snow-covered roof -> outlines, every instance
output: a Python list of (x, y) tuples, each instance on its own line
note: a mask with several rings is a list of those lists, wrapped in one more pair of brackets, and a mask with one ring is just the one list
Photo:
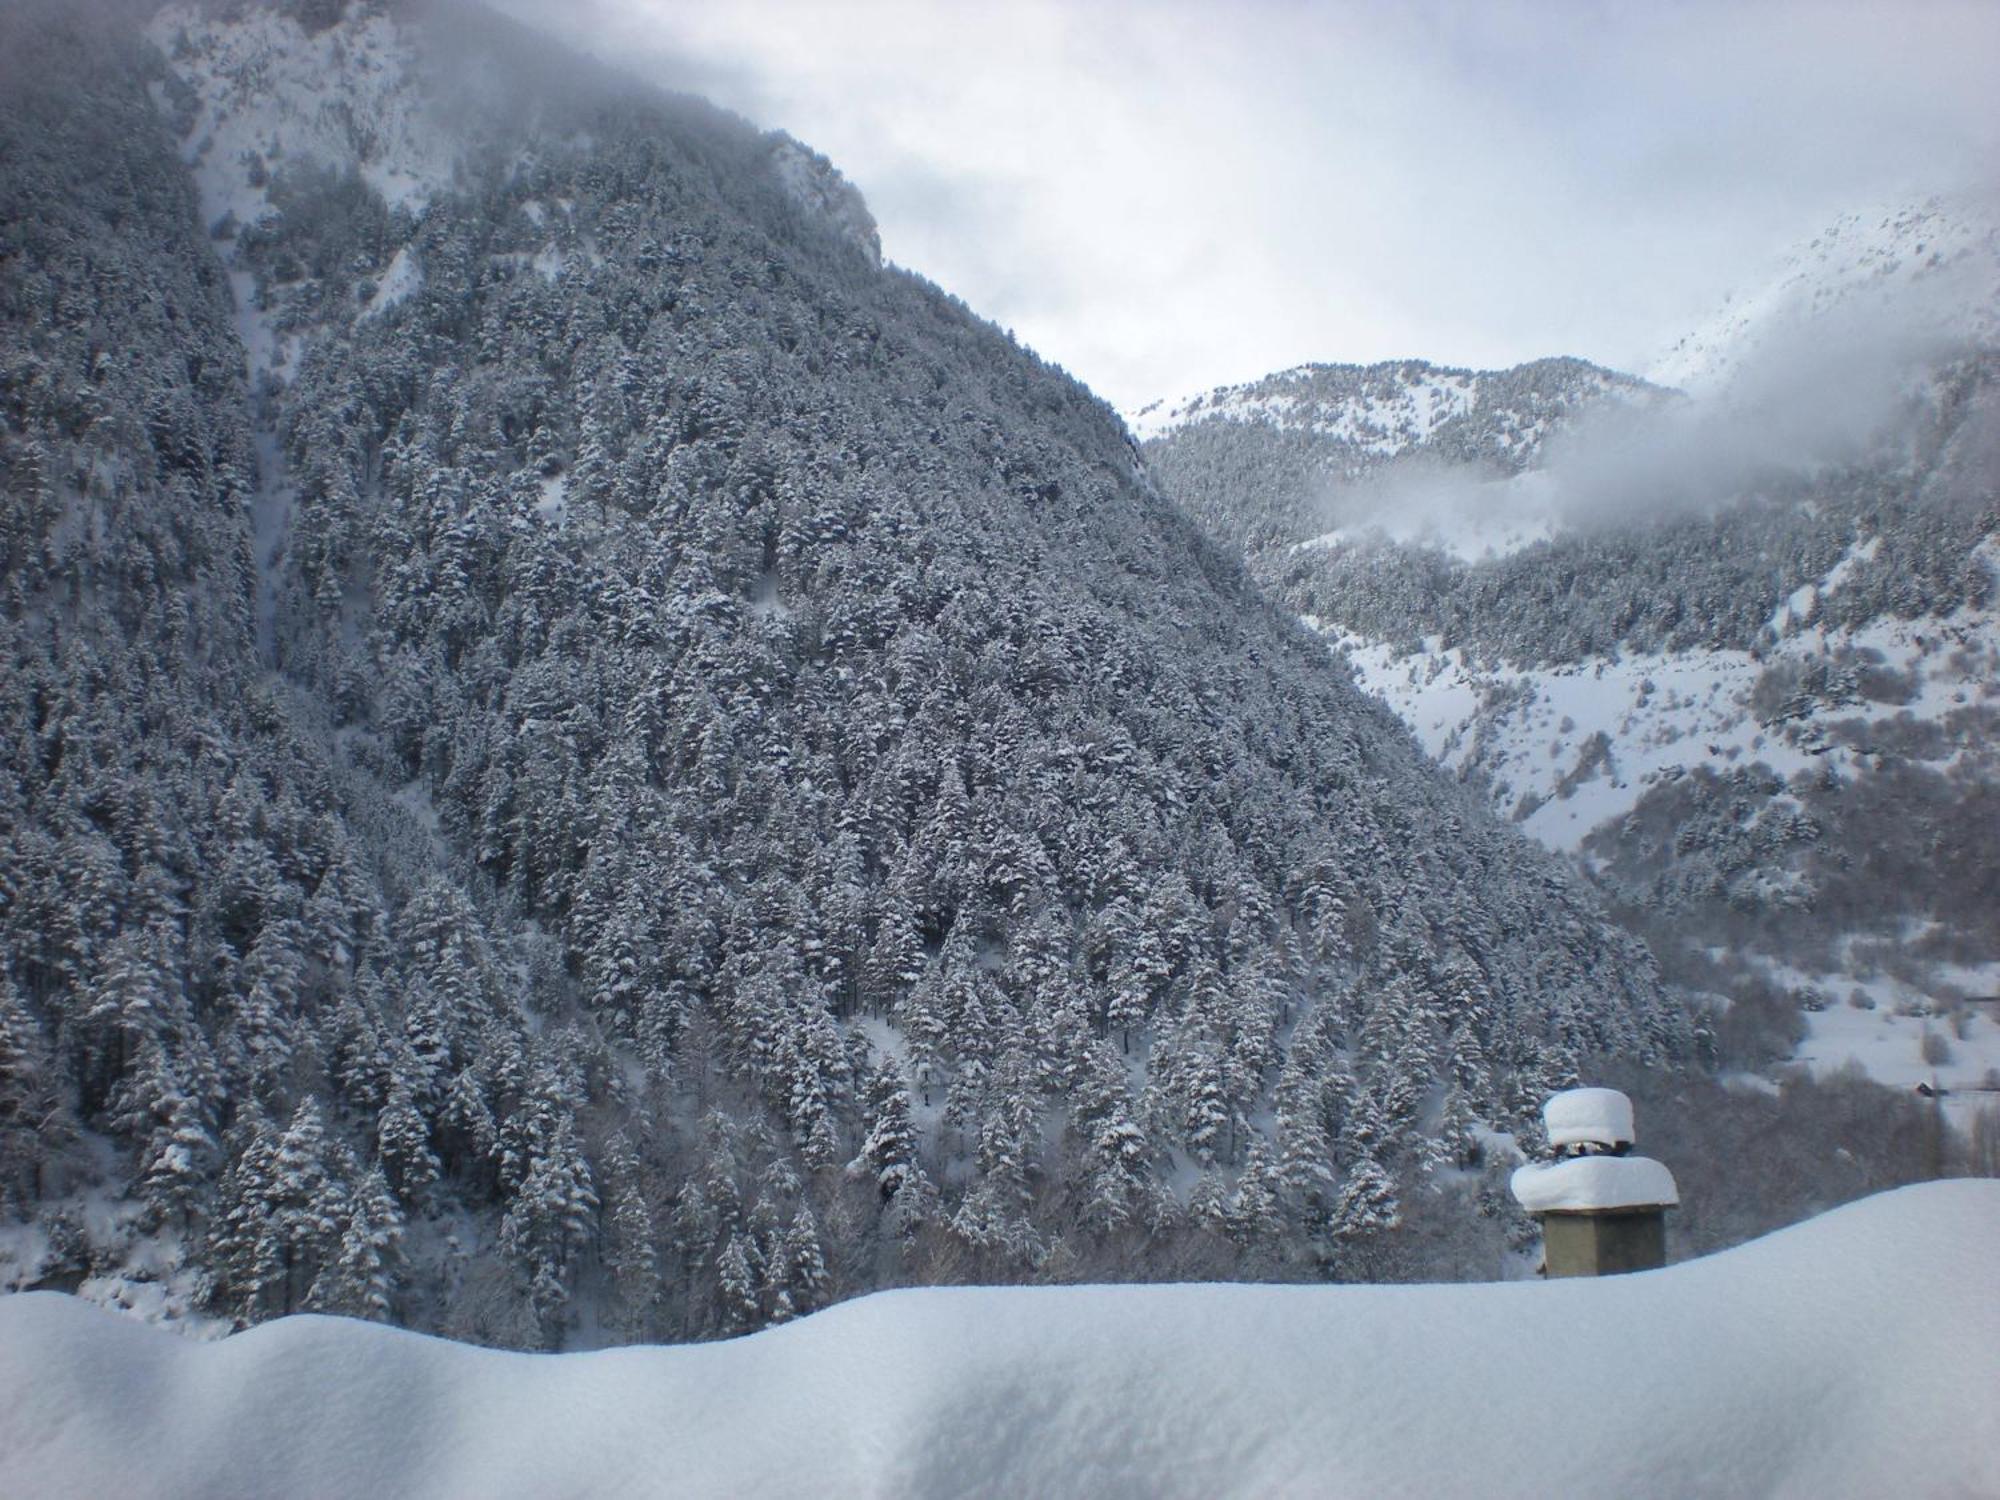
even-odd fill
[(1522, 1206), (1530, 1212), (1584, 1211), (1677, 1205), (1679, 1196), (1671, 1171), (1661, 1163), (1651, 1158), (1602, 1156), (1577, 1157), (1552, 1164), (1530, 1164), (1517, 1169), (1510, 1180), (1513, 1193)]
[(1759, 1242), (1648, 1274), (1525, 1284), (1414, 1286), (1095, 1286), (926, 1289), (880, 1293), (732, 1342), (558, 1355), (503, 1354), (346, 1319), (289, 1317), (210, 1344), (175, 1336), (48, 1292), (0, 1298), (0, 1493), (23, 1495), (788, 1495), (1490, 1496), (1779, 1494), (1830, 1500), (1888, 1495), (2000, 1495), (2000, 1298), (1984, 1295), (2000, 1230), (2000, 1181), (1961, 1179), (1922, 1184), (1853, 1204)]
[(1575, 1144), (1598, 1144), (1609, 1147), (1635, 1141), (1633, 1108), (1630, 1099), (1620, 1091), (1607, 1088), (1587, 1087), (1558, 1092), (1545, 1102), (1542, 1113), (1551, 1146), (1559, 1147)]

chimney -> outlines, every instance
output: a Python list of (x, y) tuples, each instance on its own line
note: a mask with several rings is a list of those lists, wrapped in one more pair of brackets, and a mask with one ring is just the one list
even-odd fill
[(1579, 1088), (1556, 1094), (1544, 1103), (1543, 1116), (1555, 1162), (1526, 1164), (1514, 1172), (1510, 1183), (1516, 1199), (1541, 1225), (1544, 1241), (1544, 1271), (1548, 1277), (1597, 1276), (1660, 1268), (1665, 1264), (1665, 1210), (1679, 1203), (1672, 1172), (1656, 1160), (1630, 1155), (1634, 1139), (1632, 1103), (1622, 1092), (1603, 1088)]

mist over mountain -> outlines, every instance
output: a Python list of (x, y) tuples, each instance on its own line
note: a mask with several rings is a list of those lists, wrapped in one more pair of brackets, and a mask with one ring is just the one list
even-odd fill
[[(1451, 423), (1519, 424), (1520, 386), (1557, 414), (1505, 460), (1448, 442), (1451, 422), (1374, 449), (1355, 441), (1357, 398), (1345, 387), (1272, 418), (1235, 389), (1192, 404), (1144, 447), (1161, 487), (1238, 545), (1270, 592), (1331, 635), (1364, 682), (1398, 709), (1434, 755), (1546, 845), (1576, 854), (1624, 919), (1649, 937), (1670, 979), (1707, 998), (1724, 1061), (1761, 1070), (1795, 1060), (1826, 1076), (1852, 1058), (1887, 1083), (1951, 1088), (1950, 1113), (1971, 1129), (2000, 1057), (2000, 1032), (1974, 1003), (2000, 987), (1995, 736), (2000, 677), (1994, 570), (2000, 559), (2000, 228), (1975, 199), (1842, 220), (1676, 351), (1656, 372), (1688, 381), (1680, 393), (1553, 361), (1465, 381)], [(1374, 367), (1369, 410), (1432, 379), (1427, 365)], [(1268, 399), (1295, 375), (1249, 387)]]
[[(1573, 873), (1495, 819), (1157, 486), (1110, 409), (935, 287), (885, 265), (864, 202), (809, 146), (563, 57), (544, 39), (466, 7), (295, 2), (99, 12), (25, 4), (0, 13), (0, 325), (5, 373), (0, 918), (0, 1274), (172, 1318), (335, 1310), (512, 1346), (712, 1336), (785, 1320), (852, 1293), (914, 1281), (1494, 1275), (1526, 1229), (1497, 1182), (1544, 1093), (1600, 1066), (1672, 1081), (1706, 1041), (1647, 953)], [(1461, 441), (1503, 469), (1549, 412), (1527, 376), (1515, 426), (1461, 421)], [(1718, 1194), (1687, 1246), (1738, 1238), (1802, 1205)], [(1909, 1170), (1905, 1135), (1859, 1147), (1847, 1193)], [(1564, 364), (1560, 378), (1625, 391), (1633, 383)]]

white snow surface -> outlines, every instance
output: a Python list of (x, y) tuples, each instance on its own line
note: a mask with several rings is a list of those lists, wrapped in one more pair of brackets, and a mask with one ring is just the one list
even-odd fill
[(1644, 1157), (1599, 1155), (1574, 1158), (1554, 1163), (1530, 1163), (1514, 1170), (1509, 1187), (1522, 1207), (1532, 1213), (1563, 1211), (1604, 1210), (1652, 1206), (1675, 1206), (1679, 1201), (1677, 1186), (1670, 1170), (1659, 1161)]
[(1870, 1497), (2000, 1494), (2000, 1300), (1987, 1293), (2000, 1223), (2000, 1182), (1960, 1179), (1887, 1193), (1707, 1260), (1606, 1280), (1416, 1287), (1171, 1286), (920, 1290), (877, 1294), (733, 1343), (548, 1356), (490, 1352), (351, 1321), (295, 1316), (207, 1345), (174, 1337), (52, 1293), (0, 1298), (0, 1490), (14, 1497), (549, 1495), (1528, 1496), (1570, 1495)]
[(1635, 1139), (1633, 1106), (1628, 1096), (1618, 1090), (1598, 1087), (1587, 1087), (1561, 1091), (1551, 1096), (1543, 1105), (1542, 1114), (1550, 1144), (1558, 1148), (1574, 1144), (1599, 1144), (1609, 1146), (1632, 1143)]
[(1931, 973), (1963, 994), (1987, 998), (1939, 1015), (1933, 985), (1918, 985), (1884, 972), (1821, 977), (1767, 962), (1763, 967), (1772, 980), (1791, 987), (1816, 986), (1825, 997), (1824, 1008), (1803, 1013), (1807, 1033), (1792, 1059), (1822, 1079), (1856, 1066), (1877, 1082), (1909, 1093), (1922, 1084), (1938, 1091), (1938, 1106), (1955, 1129), (1970, 1130), (1980, 1112), (2000, 1111), (2000, 1001), (2000, 965), (1933, 965)]
[(422, 287), (422, 267), (407, 245), (397, 250), (379, 280), (375, 289), (359, 316), (365, 318), (379, 314), (398, 304)]
[(772, 138), (770, 158), (774, 174), (788, 196), (838, 238), (856, 246), (875, 266), (883, 263), (878, 227), (861, 194), (826, 158), (779, 131)]

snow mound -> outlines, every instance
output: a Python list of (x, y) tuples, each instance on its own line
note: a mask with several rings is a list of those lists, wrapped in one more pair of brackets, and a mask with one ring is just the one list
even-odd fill
[(1524, 1209), (1532, 1213), (1618, 1209), (1678, 1205), (1677, 1185), (1669, 1169), (1656, 1160), (1642, 1157), (1589, 1156), (1550, 1164), (1530, 1164), (1516, 1169), (1509, 1182), (1513, 1193)]
[(1633, 1109), (1629, 1097), (1617, 1090), (1605, 1088), (1578, 1088), (1563, 1091), (1551, 1096), (1543, 1105), (1542, 1114), (1550, 1144), (1557, 1148), (1579, 1144), (1614, 1146), (1635, 1141)]
[(734, 1343), (560, 1356), (505, 1355), (340, 1319), (292, 1317), (210, 1345), (178, 1339), (51, 1293), (0, 1299), (0, 1490), (12, 1496), (863, 1494), (1541, 1496), (1555, 1494), (1863, 1496), (2000, 1494), (2000, 1300), (1990, 1295), (1991, 1246), (2000, 1239), (2000, 1182), (1955, 1180), (1887, 1193), (1729, 1253), (1662, 1271), (1600, 1280), (1433, 1287), (1104, 1287), (901, 1291), (875, 1295)]

